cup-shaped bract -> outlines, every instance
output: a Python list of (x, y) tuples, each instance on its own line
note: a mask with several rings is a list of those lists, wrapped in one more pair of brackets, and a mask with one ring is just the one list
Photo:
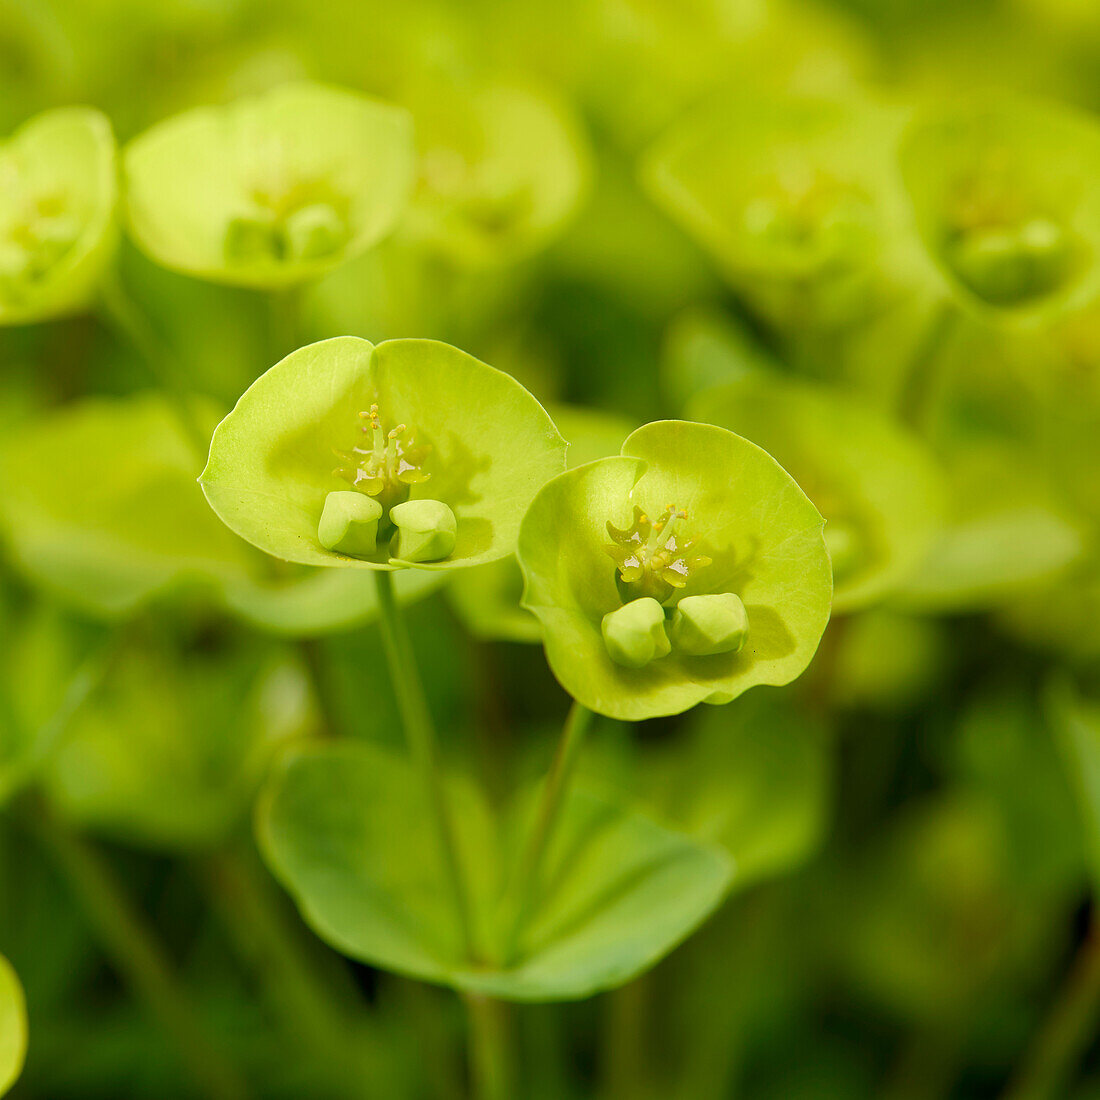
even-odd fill
[[(624, 442), (621, 455), (574, 468), (545, 485), (532, 502), (520, 532), (518, 555), (526, 580), (524, 603), (541, 621), (549, 664), (560, 682), (577, 701), (599, 713), (628, 721), (679, 713), (701, 702), (727, 702), (756, 684), (788, 684), (808, 666), (829, 617), (832, 584), (821, 515), (790, 476), (764, 450), (721, 427), (678, 421), (662, 421), (640, 427)], [(749, 626), (742, 648), (700, 657), (673, 650), (636, 670), (612, 661), (600, 631), (604, 616), (641, 595), (653, 595), (671, 617), (681, 597), (733, 592), (744, 602)], [(648, 545), (655, 552), (639, 567), (637, 551)]]
[[(200, 480), (208, 501), (227, 527), (276, 558), (307, 564), (385, 570), (410, 567), (447, 570), (489, 562), (513, 553), (523, 513), (539, 487), (565, 467), (565, 443), (540, 403), (513, 378), (448, 345), (430, 340), (402, 339), (374, 345), (357, 337), (338, 337), (301, 348), (271, 368), (248, 389), (213, 435), (209, 460)], [(383, 508), (375, 554), (354, 557), (323, 547), (317, 534), (328, 494), (350, 487), (378, 500)], [(441, 502), (455, 515), (454, 547), (443, 559), (412, 563), (395, 557), (393, 509), (416, 500)]]
[(744, 93), (728, 94), (682, 121), (652, 149), (643, 163), (643, 179), (655, 199), (711, 252), (734, 287), (774, 324), (842, 328), (871, 314), (896, 292), (896, 283), (917, 275), (920, 259), (904, 232), (904, 197), (887, 155), (899, 125), (897, 113), (870, 103), (819, 98), (768, 96)]
[(420, 156), (419, 173), (406, 224), (411, 234), (438, 249), (461, 267), (481, 267), (515, 261), (541, 249), (554, 237), (577, 207), (587, 176), (587, 154), (578, 124), (563, 106), (539, 90), (505, 83), (492, 83), (471, 87), (428, 84), (413, 104)]
[(926, 111), (908, 128), (900, 148), (901, 169), (923, 245), (961, 303), (988, 316), (1036, 321), (1096, 297), (1100, 290), (1100, 199), (1091, 183), (1100, 169), (1100, 124), (1070, 108), (1011, 98), (990, 102), (954, 103)]
[(391, 230), (404, 208), (412, 180), (414, 158), (411, 119), (406, 110), (344, 90), (310, 83), (292, 83), (224, 106), (196, 108), (157, 124), (130, 143), (123, 154), (129, 227), (136, 241), (158, 264), (217, 282), (260, 288), (278, 288), (313, 278), (366, 250)]
[(940, 471), (924, 444), (886, 416), (849, 395), (818, 384), (757, 372), (700, 394), (688, 407), (695, 418), (742, 433), (769, 451), (795, 479), (826, 518), (825, 538), (834, 567), (833, 611), (861, 608), (890, 593), (922, 564), (943, 522), (945, 492)]
[[(446, 587), (451, 604), (466, 628), (477, 637), (526, 643), (538, 643), (541, 639), (539, 621), (521, 604), (523, 577), (514, 555), (489, 564), (457, 573)], [(549, 408), (555, 423), (568, 441), (567, 466), (571, 468), (600, 458), (618, 454), (623, 440), (638, 426), (636, 422), (620, 415), (583, 407), (556, 404)]]
[(28, 323), (80, 311), (91, 305), (102, 272), (113, 256), (117, 239), (117, 180), (116, 147), (109, 120), (92, 108), (74, 107), (46, 111), (24, 124), (0, 150), (0, 325)]

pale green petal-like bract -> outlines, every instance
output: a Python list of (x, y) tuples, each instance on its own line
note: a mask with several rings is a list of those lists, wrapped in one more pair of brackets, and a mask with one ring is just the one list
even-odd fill
[(117, 162), (115, 142), (108, 118), (93, 108), (75, 107), (46, 111), (24, 124), (0, 150), (0, 325), (33, 322), (88, 309), (94, 299), (97, 285), (114, 252), (117, 241)]
[(305, 564), (388, 570), (409, 567), (389, 556), (389, 539), (382, 540), (374, 558), (351, 557), (323, 548), (316, 532), (327, 494), (349, 487), (334, 470), (343, 461), (335, 452), (352, 450), (362, 438), (360, 414), (377, 404), (385, 428), (404, 426), (416, 447), (430, 448), (422, 463), (428, 479), (409, 485), (410, 497), (444, 501), (457, 517), (456, 546), (448, 558), (437, 562), (415, 563), (417, 569), (446, 570), (493, 561), (513, 552), (522, 516), (538, 487), (565, 467), (565, 444), (546, 411), (515, 379), (448, 345), (428, 340), (393, 340), (376, 345), (354, 337), (338, 337), (301, 348), (271, 368), (250, 387), (215, 432), (201, 483), (210, 505), (229, 528), (274, 557)]
[(136, 241), (153, 259), (167, 267), (216, 281), (259, 288), (277, 288), (310, 279), (367, 249), (393, 228), (405, 205), (413, 176), (412, 120), (405, 110), (341, 89), (310, 83), (293, 83), (224, 106), (196, 108), (159, 123), (130, 143), (123, 153), (129, 226)]
[[(518, 556), (526, 578), (524, 604), (541, 620), (548, 660), (559, 681), (578, 702), (601, 714), (628, 720), (678, 713), (704, 701), (726, 702), (757, 684), (786, 684), (809, 664), (828, 619), (832, 589), (830, 565), (822, 534), (823, 519), (791, 477), (760, 447), (719, 427), (678, 421), (666, 421), (645, 425), (625, 440), (621, 457), (600, 460), (566, 472), (544, 486), (531, 505), (521, 529)], [(695, 570), (677, 596), (732, 591), (741, 597), (749, 616), (749, 637), (741, 651), (696, 658), (673, 653), (639, 669), (622, 668), (609, 658), (600, 633), (601, 619), (624, 602), (616, 586), (616, 566), (607, 552), (609, 522), (619, 528), (629, 526), (632, 507), (653, 513), (670, 505), (687, 512), (683, 530), (712, 561)]]
[(809, 382), (756, 373), (699, 395), (688, 407), (695, 418), (737, 431), (769, 451), (795, 479), (827, 519), (826, 543), (833, 529), (841, 527), (852, 536), (848, 565), (834, 557), (834, 611), (861, 608), (889, 593), (921, 564), (939, 530), (944, 506), (942, 477), (931, 455), (917, 438), (879, 412), (849, 396)]

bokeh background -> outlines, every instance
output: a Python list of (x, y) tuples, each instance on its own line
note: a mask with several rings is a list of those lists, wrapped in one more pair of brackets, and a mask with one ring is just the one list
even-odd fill
[[(349, 963), (313, 939), (254, 852), (248, 819), (271, 752), (289, 739), (326, 735), (400, 742), (369, 596), (301, 573), (259, 573), (208, 510), (193, 479), (199, 470), (143, 361), (153, 340), (212, 424), (265, 368), (297, 345), (332, 335), (437, 337), (513, 374), (549, 406), (580, 459), (610, 454), (637, 423), (681, 416), (720, 422), (772, 451), (830, 520), (838, 603), (818, 657), (800, 682), (676, 719), (598, 724), (581, 769), (680, 826), (729, 847), (741, 870), (731, 897), (699, 933), (637, 982), (580, 1004), (519, 1007), (512, 1018), (531, 1099), (1100, 1098), (1100, 951), (1092, 898), (1100, 877), (1100, 472), (1100, 152), (1100, 7), (1092, 0), (465, 0), (461, 3), (357, 0), (0, 0), (0, 134), (50, 107), (91, 104), (109, 116), (121, 146), (168, 115), (306, 78), (336, 84), (407, 107), (418, 135), (417, 183), (402, 221), (382, 243), (290, 296), (224, 287), (162, 269), (123, 235), (116, 274), (136, 306), (130, 321), (98, 310), (0, 330), (0, 942), (26, 987), (32, 1045), (14, 1097), (463, 1097), (466, 1087), (464, 1020), (454, 995)], [(419, 594), (408, 615), (448, 754), (498, 793), (543, 770), (568, 700), (546, 668), (533, 623), (518, 606), (519, 574), (510, 564)], [(991, 133), (1009, 153), (978, 154)]]

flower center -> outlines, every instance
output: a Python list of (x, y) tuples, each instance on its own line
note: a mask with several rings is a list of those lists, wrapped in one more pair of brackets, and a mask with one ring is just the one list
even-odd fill
[(251, 190), (249, 201), (238, 216), (232, 218), (226, 227), (223, 248), (227, 262), (246, 263), (275, 260), (280, 262), (318, 260), (338, 254), (348, 242), (350, 235), (346, 201), (321, 182), (289, 184), (281, 182), (274, 186), (256, 186)]
[(335, 451), (344, 464), (333, 473), (348, 482), (353, 488), (376, 499), (386, 511), (408, 499), (410, 486), (427, 481), (431, 475), (423, 470), (423, 466), (431, 450), (430, 445), (415, 443), (406, 424), (398, 424), (388, 431), (383, 427), (378, 404), (372, 404), (369, 410), (358, 414), (365, 421), (360, 430), (367, 438), (364, 446), (358, 446), (349, 451)]
[(19, 195), (19, 179), (3, 173), (3, 180), (13, 185), (13, 192), (6, 197), (14, 204), (7, 218), (0, 217), (0, 296), (11, 302), (17, 302), (58, 263), (74, 244), (80, 233), (80, 224), (67, 208), (66, 200), (60, 195)]
[(996, 305), (1014, 305), (1054, 292), (1071, 273), (1075, 250), (1072, 239), (1062, 222), (1044, 211), (998, 161), (994, 163), (985, 176), (960, 181), (948, 213), (946, 236), (947, 257), (958, 278), (980, 297)]
[(867, 251), (873, 238), (874, 215), (869, 202), (857, 189), (842, 184), (819, 173), (789, 172), (778, 176), (744, 206), (742, 217), (745, 231), (779, 260), (795, 267), (817, 269), (832, 265), (844, 265), (854, 262)]
[(671, 503), (666, 510), (655, 522), (637, 505), (634, 509), (634, 523), (628, 528), (620, 531), (609, 522), (605, 526), (613, 543), (604, 547), (617, 566), (616, 584), (625, 603), (643, 597), (652, 597), (663, 603), (676, 590), (684, 587), (695, 570), (711, 563), (710, 557), (693, 553), (694, 540), (685, 536), (681, 526), (688, 514)]

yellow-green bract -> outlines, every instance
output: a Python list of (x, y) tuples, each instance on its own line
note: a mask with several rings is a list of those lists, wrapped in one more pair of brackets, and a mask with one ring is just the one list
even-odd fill
[(657, 201), (712, 253), (733, 285), (764, 315), (782, 326), (838, 328), (867, 318), (921, 273), (920, 249), (904, 231), (907, 214), (903, 194), (890, 154), (900, 119), (898, 113), (866, 101), (752, 94), (725, 94), (673, 127), (643, 161), (643, 180)]
[(921, 564), (939, 530), (944, 506), (941, 476), (929, 452), (919, 440), (881, 414), (850, 396), (813, 383), (756, 373), (699, 395), (688, 407), (698, 419), (735, 430), (756, 441), (777, 458), (811, 498), (828, 521), (825, 536), (834, 562), (834, 610), (859, 608), (885, 596)]
[(381, 540), (375, 557), (352, 557), (325, 549), (318, 540), (318, 525), (328, 493), (349, 488), (337, 471), (354, 458), (370, 408), (376, 406), (384, 435), (403, 429), (402, 437), (414, 441), (426, 477), (406, 487), (409, 498), (439, 500), (451, 507), (457, 521), (454, 550), (444, 561), (414, 563), (420, 569), (453, 569), (496, 560), (513, 552), (523, 512), (539, 487), (565, 467), (565, 443), (540, 403), (513, 378), (448, 345), (430, 340), (393, 340), (376, 345), (354, 337), (338, 337), (301, 348), (271, 368), (253, 384), (215, 432), (201, 482), (209, 503), (228, 527), (274, 557), (305, 564), (383, 570), (413, 566), (389, 556), (389, 539)]
[(411, 236), (430, 243), (461, 266), (479, 266), (514, 261), (544, 246), (575, 210), (587, 176), (587, 155), (577, 124), (563, 105), (536, 90), (500, 82), (471, 87), (428, 84), (413, 103), (420, 154), (419, 176), (406, 221)]
[(5, 958), (0, 954), (0, 1095), (5, 1094), (16, 1081), (22, 1069), (27, 1043), (27, 1022), (23, 992), (15, 972)]
[(104, 115), (91, 108), (73, 107), (48, 111), (26, 122), (0, 150), (0, 325), (33, 322), (75, 312), (89, 307), (104, 269), (112, 259), (117, 238), (116, 207), (117, 203), (116, 150), (110, 123)]
[(1100, 242), (1100, 200), (1093, 182), (1100, 168), (1100, 127), (1089, 117), (1064, 107), (1004, 97), (996, 101), (944, 105), (924, 112), (907, 131), (900, 152), (903, 176), (924, 246), (961, 304), (989, 316), (1039, 322), (1058, 312), (1095, 298), (1100, 291), (1100, 268), (1096, 255)]
[[(543, 487), (532, 503), (521, 530), (517, 554), (526, 579), (524, 604), (541, 620), (549, 665), (570, 695), (594, 711), (627, 721), (678, 713), (704, 701), (727, 702), (756, 684), (785, 684), (800, 675), (812, 657), (829, 617), (832, 583), (821, 515), (782, 467), (762, 449), (721, 427), (665, 420), (639, 428), (623, 444), (621, 456), (596, 461), (564, 473)], [(627, 527), (634, 507), (654, 514), (672, 505), (688, 514), (682, 529), (712, 561), (695, 569), (675, 597), (729, 591), (741, 596), (748, 613), (748, 638), (742, 650), (698, 658), (672, 653), (640, 669), (626, 669), (610, 660), (599, 629), (604, 615), (622, 605), (606, 524)]]
[(260, 288), (285, 286), (314, 277), (367, 249), (390, 231), (405, 206), (413, 171), (412, 123), (405, 110), (336, 88), (310, 84), (292, 84), (224, 106), (196, 108), (158, 124), (127, 146), (124, 161), (129, 226), (138, 244), (162, 265), (216, 281)]

